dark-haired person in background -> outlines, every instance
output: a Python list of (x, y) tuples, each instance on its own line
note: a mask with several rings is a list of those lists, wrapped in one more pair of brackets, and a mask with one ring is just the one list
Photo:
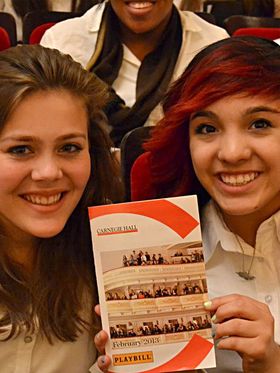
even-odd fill
[(46, 32), (41, 40), (41, 44), (48, 47), (57, 49), (71, 56), (113, 88), (119, 97), (110, 107), (108, 114), (111, 129), (110, 133), (115, 145), (119, 145), (123, 136), (131, 129), (144, 125), (155, 125), (163, 114), (159, 104), (164, 94), (172, 81), (179, 77), (193, 57), (204, 47), (228, 36), (225, 30), (207, 22), (192, 12), (178, 10), (171, 0), (136, 1), (110, 0), (93, 7), (80, 17), (60, 22)]
[(275, 9), (277, 0), (243, 0), (244, 10), (246, 15), (250, 16), (261, 17), (273, 17), (275, 13)]

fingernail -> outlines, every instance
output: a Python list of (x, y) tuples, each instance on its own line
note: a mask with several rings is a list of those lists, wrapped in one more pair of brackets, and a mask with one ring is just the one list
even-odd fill
[(217, 319), (216, 314), (214, 314), (211, 319), (212, 322), (215, 323)]
[(100, 340), (101, 336), (100, 332), (96, 334), (95, 338), (98, 340)]
[(206, 309), (211, 308), (212, 304), (212, 301), (206, 301), (205, 303), (204, 301), (204, 306)]
[(101, 360), (101, 364), (104, 365), (106, 361), (105, 356), (102, 356), (100, 360)]

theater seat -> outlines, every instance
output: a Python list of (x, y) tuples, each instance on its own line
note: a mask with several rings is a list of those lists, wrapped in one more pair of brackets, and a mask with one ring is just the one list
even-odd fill
[(10, 46), (14, 46), (17, 45), (17, 37), (16, 26), (16, 22), (14, 18), (11, 14), (4, 12), (1, 11), (0, 14), (0, 27), (4, 29), (7, 33), (9, 38)]
[(224, 22), (225, 28), (230, 35), (234, 35), (233, 34), (237, 29), (246, 28), (280, 28), (280, 18), (258, 17), (249, 16), (241, 15), (235, 15), (227, 18)]
[(254, 36), (260, 37), (273, 40), (280, 38), (280, 28), (270, 28), (261, 27), (257, 28), (242, 28), (235, 30), (232, 36), (241, 36), (245, 35)]
[(7, 32), (4, 28), (0, 27), (0, 51), (2, 51), (11, 47), (11, 42), (9, 36)]
[[(33, 11), (26, 14), (23, 20), (23, 44), (35, 44), (40, 42), (41, 38), (46, 30), (56, 23), (67, 19), (77, 17), (81, 15), (81, 12), (67, 12), (45, 11), (40, 11), (36, 10), (38, 11)], [(34, 35), (31, 38), (34, 31)]]
[(131, 196), (130, 192), (131, 178), (130, 180), (131, 169), (136, 159), (145, 151), (142, 146), (145, 141), (149, 138), (151, 129), (155, 127), (146, 126), (142, 126), (134, 129), (127, 133), (123, 138), (120, 146), (121, 152), (121, 170), (122, 178), (124, 183), (125, 191), (125, 200), (130, 202)]
[(150, 152), (145, 152), (138, 157), (134, 163), (132, 167), (130, 175), (131, 191), (131, 200), (133, 201), (153, 199), (157, 197), (156, 193), (156, 189), (151, 182), (151, 173), (150, 156)]
[(46, 23), (36, 27), (31, 33), (29, 39), (29, 44), (39, 44), (43, 35), (47, 29), (48, 29), (54, 25), (56, 23), (54, 22), (49, 22), (47, 23)]

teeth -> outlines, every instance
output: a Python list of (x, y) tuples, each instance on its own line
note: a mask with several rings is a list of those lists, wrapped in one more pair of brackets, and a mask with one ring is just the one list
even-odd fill
[(130, 1), (129, 6), (136, 9), (141, 9), (151, 6), (152, 3), (150, 2), (131, 2)]
[(42, 205), (46, 206), (55, 204), (56, 203), (61, 199), (62, 193), (58, 193), (58, 194), (52, 196), (46, 197), (47, 196), (29, 195), (24, 195), (23, 198), (28, 201), (34, 204), (38, 205)]
[(233, 186), (245, 185), (249, 183), (258, 177), (258, 173), (256, 172), (253, 172), (245, 174), (231, 175), (221, 174), (221, 179), (225, 184)]

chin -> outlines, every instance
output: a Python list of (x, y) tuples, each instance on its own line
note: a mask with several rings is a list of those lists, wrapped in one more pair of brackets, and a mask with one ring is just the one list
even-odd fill
[(46, 238), (46, 239), (54, 237), (60, 233), (61, 231), (61, 230), (59, 231), (43, 232), (37, 232), (34, 234), (34, 238), (35, 237), (42, 239)]
[(227, 215), (234, 216), (242, 216), (249, 215), (255, 212), (257, 209), (250, 206), (247, 207), (243, 205), (244, 206), (221, 206), (220, 204), (220, 208), (223, 213)]
[(33, 236), (39, 238), (51, 238), (57, 235), (63, 231), (64, 225), (63, 226), (49, 227), (48, 226), (47, 230), (45, 226), (44, 229), (37, 229), (32, 231)]

